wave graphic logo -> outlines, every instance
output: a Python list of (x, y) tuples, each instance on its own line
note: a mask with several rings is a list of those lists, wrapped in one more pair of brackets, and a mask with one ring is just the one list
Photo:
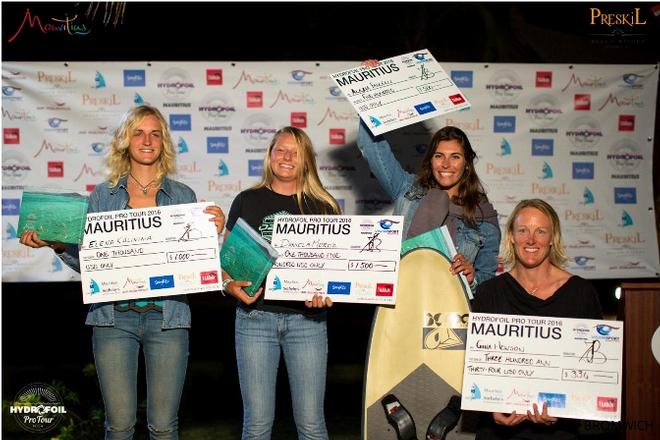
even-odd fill
[(479, 388), (477, 384), (473, 384), (470, 389), (470, 398), (473, 400), (477, 400), (481, 399), (481, 393)]
[(220, 160), (218, 167), (218, 172), (217, 176), (224, 176), (229, 175), (229, 170), (227, 164), (222, 160)]
[(13, 239), (17, 239), (17, 231), (14, 226), (10, 223), (7, 223), (7, 226), (5, 230), (5, 234), (4, 239), (7, 240)]
[(546, 162), (544, 162), (542, 169), (542, 174), (541, 179), (545, 180), (553, 178), (553, 171), (551, 166)]
[(177, 144), (178, 153), (185, 153), (189, 152), (189, 149), (187, 144), (185, 140), (181, 137), (179, 137)]
[(277, 275), (273, 281), (273, 290), (282, 290), (282, 283), (280, 278), (279, 277)]
[(627, 211), (623, 210), (622, 213), (621, 222), (618, 226), (625, 227), (631, 226), (634, 224), (633, 220), (631, 216)]
[(512, 153), (511, 145), (510, 144), (507, 140), (503, 138), (501, 143), (500, 146), (500, 151), (499, 156), (504, 156), (511, 155)]
[(98, 71), (96, 71), (94, 80), (94, 84), (93, 88), (98, 89), (104, 88), (106, 87), (106, 83), (103, 75)]
[(91, 278), (89, 287), (90, 291), (90, 294), (93, 295), (100, 292), (101, 291), (99, 286), (97, 282), (93, 279), (92, 280)]
[(593, 194), (589, 188), (587, 187), (586, 186), (583, 192), (583, 201), (582, 203), (586, 205), (595, 203), (595, 199)]

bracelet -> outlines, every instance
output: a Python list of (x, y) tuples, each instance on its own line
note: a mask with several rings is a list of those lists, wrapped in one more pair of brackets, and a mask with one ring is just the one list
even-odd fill
[(228, 279), (223, 280), (221, 285), (223, 290), (225, 290), (228, 284), (234, 281), (234, 280), (230, 278), (226, 278)]

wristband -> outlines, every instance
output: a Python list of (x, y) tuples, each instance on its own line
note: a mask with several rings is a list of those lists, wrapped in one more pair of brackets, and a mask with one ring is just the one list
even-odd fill
[(230, 278), (226, 278), (228, 279), (223, 280), (221, 285), (223, 290), (225, 290), (228, 284), (234, 281), (234, 280)]

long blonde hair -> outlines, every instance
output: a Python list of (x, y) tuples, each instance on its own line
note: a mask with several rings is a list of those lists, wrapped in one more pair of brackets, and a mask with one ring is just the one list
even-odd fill
[(110, 151), (107, 158), (107, 163), (109, 170), (108, 180), (110, 188), (116, 186), (121, 177), (129, 173), (130, 169), (130, 161), (129, 150), (130, 142), (134, 129), (148, 116), (155, 116), (159, 121), (161, 126), (162, 136), (162, 146), (161, 153), (157, 161), (157, 169), (156, 180), (160, 182), (166, 175), (173, 173), (176, 169), (175, 159), (176, 155), (176, 151), (172, 141), (167, 122), (159, 110), (154, 107), (146, 105), (141, 105), (131, 109), (124, 114), (120, 122), (119, 126), (115, 131), (113, 135)]
[(310, 205), (303, 199), (308, 198), (317, 204), (322, 214), (340, 214), (341, 210), (336, 200), (323, 186), (318, 175), (314, 151), (311, 140), (304, 131), (296, 127), (286, 126), (277, 131), (274, 135), (267, 149), (264, 160), (262, 180), (252, 188), (255, 189), (269, 187), (275, 178), (271, 166), (271, 153), (280, 136), (284, 134), (289, 134), (295, 139), (298, 163), (296, 181), (296, 194), (298, 206), (302, 214), (307, 213), (304, 207)]
[(508, 217), (503, 245), (502, 260), (503, 264), (511, 269), (515, 266), (517, 261), (513, 244), (513, 230), (515, 220), (521, 210), (525, 208), (533, 208), (538, 210), (548, 217), (552, 226), (552, 237), (550, 250), (548, 258), (551, 264), (559, 268), (563, 268), (568, 259), (562, 241), (559, 217), (553, 207), (546, 202), (540, 199), (527, 199), (519, 202)]

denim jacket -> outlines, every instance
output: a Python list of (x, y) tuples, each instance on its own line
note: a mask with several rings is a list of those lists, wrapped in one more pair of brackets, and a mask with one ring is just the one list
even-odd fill
[[(389, 144), (383, 136), (374, 137), (364, 123), (360, 122), (358, 132), (357, 145), (383, 189), (394, 202), (393, 215), (404, 215), (403, 237), (406, 238), (415, 213), (422, 199), (426, 193), (425, 189), (415, 184), (415, 176), (405, 171), (392, 152)], [(457, 251), (463, 254), (473, 264), (475, 271), (475, 277), (471, 287), (493, 277), (496, 272), (501, 232), (498, 226), (485, 221), (479, 222), (476, 228), (469, 227), (462, 219), (458, 219), (454, 240)]]
[[(125, 209), (129, 199), (127, 188), (127, 176), (123, 176), (115, 187), (110, 188), (106, 182), (97, 185), (90, 195), (88, 213), (92, 213)], [(185, 295), (163, 297), (163, 329), (180, 328), (191, 328), (191, 313)], [(184, 184), (164, 177), (156, 196), (156, 206), (163, 206), (196, 202), (196, 196), (193, 190)], [(103, 326), (114, 326), (114, 302), (92, 304), (86, 318), (86, 325)], [(78, 247), (74, 245), (66, 245), (66, 251), (59, 255), (63, 262), (76, 271), (80, 272), (78, 253)]]

